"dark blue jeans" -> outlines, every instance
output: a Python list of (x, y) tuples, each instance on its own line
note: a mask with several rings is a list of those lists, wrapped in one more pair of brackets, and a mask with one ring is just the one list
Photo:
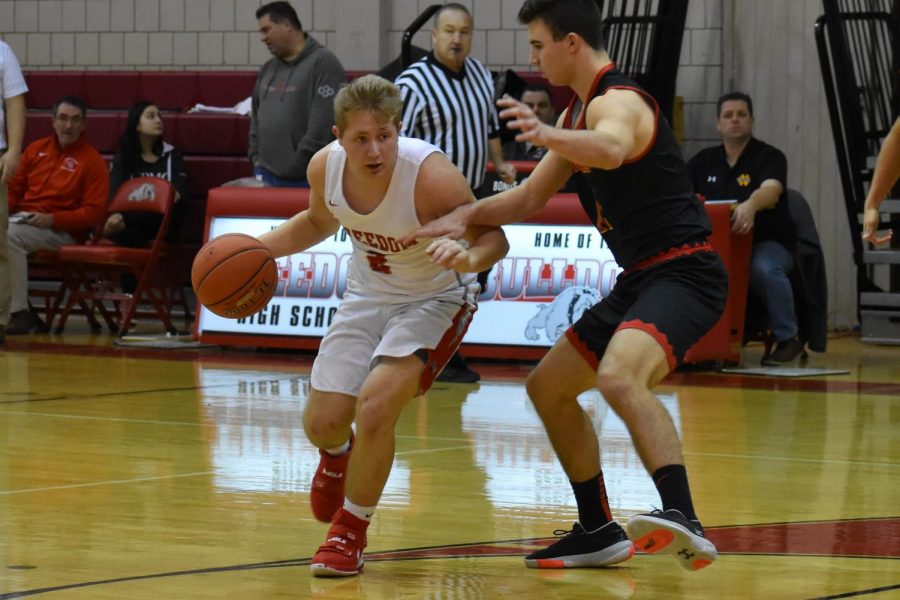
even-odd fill
[(301, 179), (282, 178), (261, 166), (256, 166), (254, 169), (254, 175), (258, 181), (262, 181), (267, 186), (276, 187), (299, 188), (309, 188), (308, 182), (305, 178)]
[(793, 254), (780, 243), (770, 240), (764, 240), (753, 244), (750, 269), (750, 287), (764, 303), (769, 319), (769, 327), (777, 342), (785, 341), (795, 336), (798, 332), (798, 328), (792, 287), (788, 276), (794, 266)]

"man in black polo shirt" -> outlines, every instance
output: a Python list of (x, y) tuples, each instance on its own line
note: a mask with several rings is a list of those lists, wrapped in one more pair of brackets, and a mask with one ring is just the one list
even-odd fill
[(786, 158), (782, 152), (752, 136), (753, 117), (752, 100), (748, 95), (738, 92), (722, 95), (718, 101), (716, 126), (722, 137), (723, 144), (701, 150), (687, 163), (696, 193), (708, 200), (738, 200), (734, 209), (732, 231), (737, 234), (754, 234), (749, 286), (765, 306), (769, 319), (769, 325), (777, 344), (772, 354), (763, 359), (764, 364), (781, 364), (793, 362), (803, 350), (803, 343), (799, 340), (793, 293), (788, 275), (794, 266), (793, 252), (795, 241), (795, 229), (789, 213), (786, 197)]

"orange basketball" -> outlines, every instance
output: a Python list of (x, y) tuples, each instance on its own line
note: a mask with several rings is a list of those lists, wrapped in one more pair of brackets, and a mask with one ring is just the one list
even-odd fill
[(200, 249), (193, 263), (191, 275), (192, 285), (198, 300), (212, 312), (223, 317), (236, 319), (250, 316), (263, 309), (275, 293), (278, 281), (276, 262), (267, 248), (255, 237), (239, 233), (228, 233), (212, 239)]

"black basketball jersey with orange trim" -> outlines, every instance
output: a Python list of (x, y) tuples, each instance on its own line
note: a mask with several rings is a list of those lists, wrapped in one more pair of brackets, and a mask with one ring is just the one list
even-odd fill
[[(582, 206), (601, 234), (620, 266), (627, 269), (639, 262), (678, 247), (703, 242), (711, 232), (711, 223), (702, 205), (696, 198), (684, 159), (671, 129), (653, 97), (610, 64), (597, 74), (588, 102), (611, 89), (628, 89), (639, 93), (656, 114), (656, 129), (650, 146), (637, 158), (626, 162), (618, 168), (609, 170), (591, 168), (575, 172), (573, 178)], [(579, 108), (576, 96), (569, 106), (563, 127), (571, 129), (586, 129), (583, 111), (574, 127), (572, 121)]]

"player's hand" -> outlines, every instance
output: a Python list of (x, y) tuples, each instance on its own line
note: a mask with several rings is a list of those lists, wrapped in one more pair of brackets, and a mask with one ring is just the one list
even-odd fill
[(430, 256), (433, 263), (437, 263), (448, 269), (452, 269), (461, 272), (468, 272), (471, 267), (468, 250), (459, 242), (452, 239), (442, 237), (432, 241), (426, 250)]
[(413, 244), (417, 239), (424, 238), (437, 238), (444, 237), (452, 239), (457, 239), (462, 238), (465, 233), (468, 224), (466, 207), (471, 205), (463, 205), (458, 207), (453, 211), (437, 219), (431, 221), (411, 233), (402, 241), (406, 244)]
[(878, 226), (880, 223), (880, 213), (878, 209), (874, 208), (865, 208), (864, 213), (863, 228), (862, 239), (876, 245), (880, 245), (890, 241), (892, 238), (892, 230), (888, 230), (886, 234), (880, 237), (877, 233)]
[(8, 151), (0, 156), (0, 184), (5, 184), (12, 178), (16, 171), (20, 160), (20, 154)]
[(755, 211), (749, 202), (742, 202), (735, 205), (732, 214), (732, 233), (739, 235), (745, 235), (751, 233), (754, 225)]
[(517, 170), (515, 166), (507, 162), (504, 162), (499, 165), (495, 165), (497, 174), (502, 181), (508, 184), (513, 184), (516, 180)]
[(508, 119), (507, 128), (517, 129), (521, 132), (516, 135), (515, 140), (519, 142), (527, 141), (539, 146), (546, 146), (546, 135), (553, 128), (541, 121), (527, 105), (505, 94), (496, 104), (504, 109), (499, 112), (500, 119)]
[(112, 213), (105, 223), (102, 236), (106, 238), (125, 229), (125, 225), (123, 215), (120, 213)]
[(35, 227), (46, 229), (53, 229), (54, 220), (53, 215), (48, 213), (33, 213), (27, 222), (27, 224)]

